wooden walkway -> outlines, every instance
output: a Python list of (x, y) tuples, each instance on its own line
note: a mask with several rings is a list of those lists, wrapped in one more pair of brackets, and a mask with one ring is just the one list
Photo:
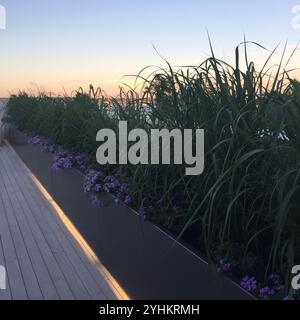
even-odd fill
[(6, 290), (0, 290), (0, 300), (6, 299), (11, 300), (101, 300), (121, 299), (114, 289), (114, 283), (103, 270), (105, 269), (97, 259), (90, 256), (70, 231), (51, 203), (38, 187), (30, 173), (12, 149), (5, 145), (0, 148), (0, 264), (6, 268)]

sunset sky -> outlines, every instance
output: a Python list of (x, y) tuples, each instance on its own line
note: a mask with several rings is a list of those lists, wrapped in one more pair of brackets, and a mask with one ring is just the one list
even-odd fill
[[(116, 94), (118, 85), (123, 81), (131, 82), (121, 77), (128, 74), (136, 74), (143, 67), (149, 65), (158, 65), (163, 66), (163, 62), (152, 47), (152, 43), (164, 57), (173, 65), (197, 65), (206, 58), (209, 52), (206, 30), (208, 30), (218, 56), (232, 62), (235, 46), (242, 41), (244, 32), (248, 40), (253, 40), (272, 50), (279, 42), (283, 45), (288, 39), (288, 49), (292, 50), (300, 39), (300, 30), (292, 28), (292, 7), (300, 4), (300, 0), (254, 0), (250, 1), (232, 0), (150, 0), (84, 0), (0, 0), (0, 4), (6, 8), (7, 28), (0, 31), (0, 96), (7, 96), (21, 89), (33, 90), (38, 87), (47, 91), (62, 92), (64, 87), (68, 93), (80, 86), (87, 88), (90, 83), (104, 88), (110, 94)], [(260, 64), (267, 53), (253, 47), (250, 51), (252, 58)], [(291, 67), (300, 68), (300, 52), (299, 49), (291, 62)], [(275, 57), (280, 58), (280, 50)], [(300, 76), (300, 72), (296, 71), (296, 77)]]

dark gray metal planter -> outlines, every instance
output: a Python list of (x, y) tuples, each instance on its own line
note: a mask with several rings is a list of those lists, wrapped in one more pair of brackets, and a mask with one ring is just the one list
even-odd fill
[(119, 282), (132, 299), (147, 299), (151, 300), (158, 299), (164, 300), (169, 299), (233, 299), (246, 300), (254, 298), (229, 279), (214, 272), (203, 259), (150, 222), (142, 222), (135, 212), (124, 206), (117, 206), (113, 203), (107, 207), (99, 209), (93, 207), (88, 196), (83, 191), (83, 176), (77, 170), (67, 170), (56, 172), (51, 171), (52, 159), (53, 155), (45, 152), (41, 152), (40, 148), (28, 144), (24, 134), (11, 127), (7, 138), (21, 158), (38, 178), (85, 238), (103, 263)]

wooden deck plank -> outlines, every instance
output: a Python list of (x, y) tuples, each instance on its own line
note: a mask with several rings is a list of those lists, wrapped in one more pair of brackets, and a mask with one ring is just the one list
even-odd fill
[[(34, 191), (36, 186), (31, 179), (29, 184), (27, 178), (26, 183), (27, 183), (23, 190), (27, 193), (27, 197), (28, 199), (32, 197), (36, 203), (36, 205), (41, 207), (43, 210), (40, 212), (45, 213), (45, 218), (53, 229), (53, 233), (59, 235), (59, 243), (65, 244), (64, 248), (66, 252), (73, 251), (72, 254), (76, 254), (78, 257), (76, 257), (76, 264), (77, 266), (83, 263), (92, 277), (93, 281), (92, 282), (97, 286), (98, 290), (101, 289), (101, 296), (103, 293), (105, 297), (110, 300), (114, 300), (118, 299), (115, 293), (118, 289), (115, 282), (113, 291), (111, 287), (112, 286), (111, 279), (107, 279), (106, 275), (102, 274), (103, 266), (98, 258), (97, 261), (91, 260), (83, 250), (78, 250), (78, 238), (76, 241), (73, 236), (66, 228), (66, 227), (60, 218), (54, 210), (50, 202), (42, 200)], [(79, 256), (80, 261), (77, 261)]]
[[(37, 187), (32, 179), (28, 170), (15, 153), (8, 146), (0, 147), (0, 243), (3, 247), (3, 257), (1, 261), (1, 248), (0, 252), (0, 266), (2, 260), (6, 266), (8, 275), (9, 289), (5, 294), (7, 298), (18, 299), (93, 299), (98, 300), (117, 299), (105, 276), (100, 270), (99, 262), (91, 261), (57, 214), (51, 204)], [(45, 285), (49, 285), (51, 289), (48, 292)], [(10, 283), (12, 276), (14, 280)]]
[[(4, 290), (5, 289), (1, 290), (0, 288), (0, 300), (11, 300), (12, 298), (11, 294), (10, 285), (8, 280), (6, 276), (6, 289)], [(0, 266), (6, 266), (5, 259), (3, 251), (3, 246), (1, 236), (0, 234)]]
[[(70, 280), (71, 287), (75, 288), (75, 296), (78, 299), (89, 299), (90, 297), (84, 289), (82, 284), (78, 284), (78, 280), (73, 275), (73, 271), (70, 264), (66, 264), (65, 258), (63, 254), (54, 256), (49, 247), (46, 249), (45, 240), (41, 234), (41, 230), (37, 227), (35, 219), (30, 219), (30, 228), (35, 228), (33, 236), (27, 230), (27, 238), (32, 238), (35, 235), (37, 243), (44, 244), (42, 251), (48, 269), (52, 282), (47, 278), (45, 282), (42, 278), (42, 285), (51, 286), (53, 281), (53, 287), (60, 291), (60, 297), (63, 299), (72, 299), (74, 296), (71, 292), (67, 284), (63, 283), (63, 279), (67, 276)], [(35, 205), (30, 207), (28, 204), (28, 199), (26, 199), (21, 191), (16, 193), (15, 194), (16, 198), (19, 198), (23, 205), (22, 210), (23, 220), (23, 224), (26, 225), (28, 219), (31, 215), (35, 217), (39, 215), (39, 208)], [(15, 186), (17, 182), (21, 190), (27, 187), (22, 184), (22, 170), (18, 170), (19, 168), (14, 166), (14, 159), (7, 157), (6, 165), (13, 166), (10, 168), (11, 178), (15, 178)], [(63, 268), (65, 277), (58, 277), (57, 278), (57, 273), (61, 273)], [(52, 238), (54, 236), (49, 232), (50, 228), (46, 226), (47, 233), (48, 232)], [(46, 299), (56, 299), (59, 297), (51, 297), (47, 296)], [(41, 267), (42, 262), (37, 266)], [(56, 265), (60, 267), (56, 269)], [(60, 258), (59, 262), (56, 261)], [(31, 245), (36, 246), (36, 244)]]
[[(23, 210), (24, 216), (30, 229), (34, 239), (40, 251), (47, 266), (52, 279), (55, 286), (61, 299), (68, 300), (73, 300), (74, 296), (71, 291), (60, 268), (51, 251), (36, 222), (34, 218), (37, 207), (30, 208), (28, 204), (28, 199), (25, 199), (24, 195), (20, 192), (15, 195), (23, 205)], [(21, 183), (20, 174), (16, 175), (14, 172), (22, 173), (22, 170), (17, 170), (21, 168), (16, 168), (18, 169), (14, 170), (11, 176), (15, 178), (17, 183), (20, 185), (20, 190), (24, 187)], [(11, 163), (12, 163), (12, 159), (6, 159)], [(31, 191), (35, 192), (36, 190)]]
[[(39, 223), (40, 230), (47, 241), (51, 249), (52, 253), (58, 262), (64, 274), (67, 279), (72, 291), (77, 299), (91, 299), (92, 297), (89, 293), (89, 287), (85, 288), (85, 282), (80, 280), (80, 265), (76, 264), (72, 264), (65, 252), (63, 250), (62, 245), (60, 239), (58, 239), (56, 234), (51, 231), (50, 225), (43, 215), (41, 214), (44, 209), (40, 208), (36, 203), (32, 202), (30, 204), (30, 208), (33, 213), (34, 210), (34, 217), (36, 221), (31, 220), (33, 224)], [(32, 192), (26, 193), (28, 189), (28, 184), (30, 180), (27, 176), (20, 174), (18, 176), (18, 182), (22, 187), (23, 192), (26, 196), (24, 195), (24, 202), (28, 204), (31, 198)], [(46, 200), (39, 196), (39, 201), (45, 202)], [(9, 159), (11, 164), (14, 164), (14, 159)], [(50, 216), (48, 210), (45, 217)], [(94, 285), (94, 283), (90, 283), (90, 285)], [(100, 297), (103, 298), (103, 295)]]
[[(79, 299), (90, 298), (101, 300), (109, 298), (114, 298), (112, 294), (105, 295), (102, 290), (102, 286), (106, 289), (102, 280), (101, 284), (95, 280), (89, 270), (90, 264), (86, 258), (83, 262), (78, 253), (82, 250), (78, 250), (78, 243), (74, 249), (75, 242), (70, 240), (66, 236), (67, 231), (66, 228), (60, 229), (58, 225), (58, 221), (55, 218), (56, 214), (54, 213), (52, 208), (45, 199), (36, 195), (33, 191), (35, 187), (29, 177), (21, 173), (18, 177), (18, 182), (22, 187), (26, 200), (31, 203), (32, 208), (40, 208), (36, 212), (35, 218), (38, 222), (39, 226), (48, 242), (55, 257), (60, 260), (61, 264), (64, 268), (66, 276), (69, 278), (69, 283), (72, 285), (79, 285)], [(81, 291), (83, 291), (85, 286), (90, 295), (90, 297), (82, 295)], [(10, 164), (14, 162), (14, 159), (9, 159)], [(74, 292), (78, 295), (78, 287)], [(101, 278), (97, 272), (97, 279)], [(35, 194), (35, 198), (31, 196)]]
[(8, 186), (7, 190), (3, 189), (3, 197), (6, 210), (8, 223), (9, 223), (17, 252), (17, 256), (19, 261), (29, 299), (40, 299), (44, 297), (46, 299), (53, 300), (58, 298), (58, 294), (48, 271), (48, 269), (35, 242), (33, 239), (26, 222), (24, 218), (23, 205), (23, 201), (19, 202), (17, 197), (20, 193), (17, 184), (13, 184), (7, 171), (7, 161), (4, 162), (5, 156), (0, 159), (0, 175), (6, 186)]
[[(0, 183), (0, 232), (3, 251), (4, 261), (5, 262), (4, 266), (6, 269), (8, 281), (9, 282), (12, 299), (19, 300), (26, 300), (28, 297), (25, 286), (16, 252), (16, 249), (12, 237), (8, 223), (6, 217), (5, 209), (2, 197), (3, 191), (3, 185), (4, 184)], [(1, 150), (0, 153), (1, 156)]]
[[(16, 210), (20, 210), (20, 207), (18, 207), (18, 202), (11, 200), (3, 188), (2, 190), (2, 196), (5, 204), (4, 211), (5, 211), (9, 227), (10, 228), (16, 251), (19, 263), (23, 277), (26, 289), (29, 299), (42, 299), (43, 297), (41, 290), (38, 283), (36, 275), (34, 270), (26, 247), (24, 243), (24, 239), (19, 227), (17, 220), (15, 219), (14, 212)], [(2, 172), (0, 168), (0, 177), (5, 180), (6, 179), (2, 176)]]

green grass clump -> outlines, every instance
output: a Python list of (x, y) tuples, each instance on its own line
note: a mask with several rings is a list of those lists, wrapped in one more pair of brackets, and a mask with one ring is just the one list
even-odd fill
[(184, 166), (141, 165), (115, 166), (107, 169), (131, 178), (134, 207), (144, 209), (148, 218), (171, 231), (179, 237), (184, 239), (206, 254), (213, 261), (223, 258), (232, 261), (237, 275), (255, 274), (262, 283), (272, 271), (284, 276), (288, 288), (292, 266), (300, 263), (300, 138), (300, 84), (291, 78), (281, 63), (272, 74), (268, 65), (273, 51), (261, 70), (256, 70), (254, 63), (248, 61), (247, 46), (244, 42), (246, 70), (241, 70), (240, 45), (236, 50), (235, 56), (236, 64), (232, 66), (216, 58), (212, 49), (212, 56), (197, 67), (175, 70), (168, 64), (168, 69), (160, 69), (147, 78), (137, 77), (145, 82), (139, 94), (133, 90), (122, 91), (117, 99), (87, 95), (79, 91), (75, 97), (65, 97), (51, 98), (42, 94), (36, 97), (22, 93), (11, 97), (9, 104), (10, 119), (22, 129), (40, 134), (65, 147), (86, 152), (94, 158), (98, 146), (95, 140), (97, 131), (103, 128), (117, 129), (119, 120), (127, 120), (129, 129), (143, 128), (150, 132), (154, 128), (205, 129), (205, 172), (200, 176), (185, 176)]

